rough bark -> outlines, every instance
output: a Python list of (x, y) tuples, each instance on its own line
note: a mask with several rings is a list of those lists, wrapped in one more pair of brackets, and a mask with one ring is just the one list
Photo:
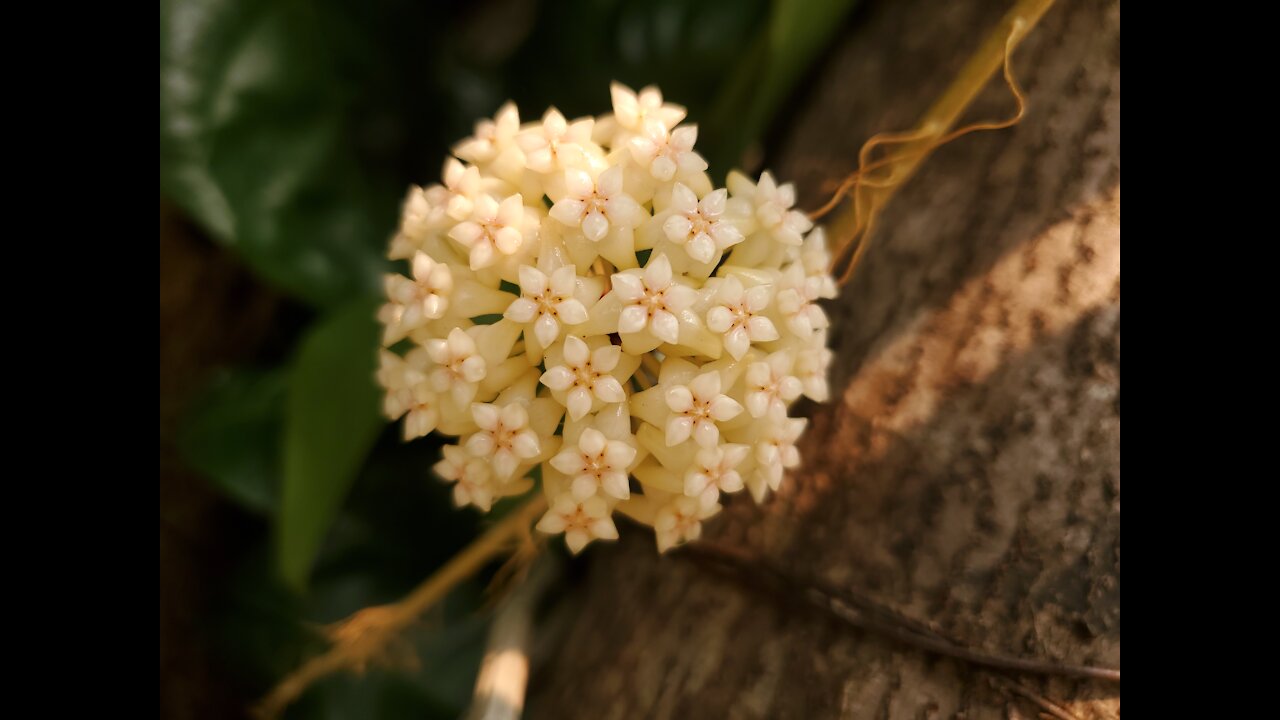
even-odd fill
[[(1016, 54), (1014, 67), (1029, 93), (1029, 116), (1014, 130), (967, 137), (937, 152), (883, 214), (871, 250), (853, 283), (827, 309), (833, 320), (833, 402), (798, 408), (812, 420), (801, 449), (806, 463), (763, 508), (739, 496), (707, 530), (711, 539), (739, 544), (795, 571), (863, 591), (985, 650), (1113, 667), (1120, 665), (1119, 342), (1119, 4), (1105, 0), (1058, 2)], [(530, 718), (831, 718), (1038, 717), (1033, 703), (991, 686), (991, 674), (796, 610), (675, 556), (657, 557), (649, 534), (626, 526), (618, 546), (597, 552), (580, 592), (585, 599), (559, 653), (533, 680)], [(812, 208), (851, 167), (861, 142), (875, 131), (910, 127), (1009, 4), (1005, 2), (900, 0), (867, 7), (804, 96), (775, 166)], [(1091, 682), (1022, 678), (1023, 682), (1083, 719), (1119, 716), (1119, 686)], [(993, 82), (968, 117), (1003, 117), (1012, 105), (1006, 91)]]

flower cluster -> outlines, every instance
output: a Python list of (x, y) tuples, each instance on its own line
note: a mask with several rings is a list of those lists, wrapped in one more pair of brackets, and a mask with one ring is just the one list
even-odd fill
[(616, 539), (615, 511), (654, 527), (660, 551), (699, 537), (703, 521), (719, 511), (720, 496), (746, 489), (760, 502), (800, 460), (795, 446), (806, 420), (787, 417), (788, 407), (803, 394), (819, 402), (827, 399), (826, 317), (816, 300), (836, 296), (823, 232), (795, 208), (794, 190), (765, 172), (755, 181), (734, 171), (723, 189), (714, 188), (683, 108), (664, 102), (656, 87), (636, 92), (614, 83), (612, 114), (570, 121), (552, 108), (539, 121), (522, 123), (511, 103), (455, 147), (443, 170), (443, 184), (411, 189), (389, 255), (409, 262), (410, 274), (386, 276), (387, 303), (379, 313), (385, 331), (378, 380), (386, 390), (384, 411), (393, 420), (402, 418), (406, 440), (436, 431), (457, 437), (434, 470), (454, 487), (455, 502), (488, 511), (499, 498), (528, 493), (539, 481), (550, 506), (537, 529), (562, 534), (574, 553), (595, 539)]

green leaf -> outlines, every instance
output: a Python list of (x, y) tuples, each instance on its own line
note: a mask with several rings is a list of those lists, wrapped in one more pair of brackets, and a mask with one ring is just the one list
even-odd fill
[(385, 421), (378, 409), (379, 392), (374, 381), (379, 332), (374, 317), (376, 303), (362, 299), (319, 321), (302, 340), (289, 380), (284, 452), (284, 480), (277, 529), (278, 557), (283, 578), (294, 588), (303, 588), (320, 544)]
[(178, 449), (189, 466), (207, 477), (216, 488), (248, 509), (265, 514), (274, 512), (279, 494), (281, 433), (285, 411), (286, 377), (282, 370), (261, 371), (238, 369), (224, 372), (217, 376), (188, 412), (178, 436)]
[(742, 53), (740, 63), (725, 83), (707, 123), (715, 132), (704, 154), (711, 164), (713, 179), (719, 183), (729, 168), (739, 164), (743, 153), (750, 143), (758, 141), (775, 118), (783, 101), (792, 93), (799, 80), (832, 41), (856, 0), (774, 0), (767, 26), (751, 48)]
[(344, 72), (364, 50), (354, 22), (346, 21), (343, 6), (274, 0), (162, 0), (160, 11), (160, 133), (162, 190), (192, 215), (214, 237), (235, 247), (253, 268), (271, 282), (307, 302), (330, 306), (374, 288), (386, 264), (383, 253), (405, 185), (367, 173), (357, 150), (359, 98), (367, 81)]

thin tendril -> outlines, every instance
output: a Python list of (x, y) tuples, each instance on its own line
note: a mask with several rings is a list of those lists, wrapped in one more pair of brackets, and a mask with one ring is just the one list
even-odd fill
[[(839, 267), (845, 268), (838, 274), (838, 284), (843, 285), (849, 281), (865, 253), (875, 220), (896, 189), (902, 185), (928, 153), (969, 133), (1004, 129), (1017, 125), (1026, 114), (1026, 98), (1012, 71), (1011, 58), (1013, 50), (1053, 0), (1023, 0), (1011, 12), (1012, 19), (1003, 46), (1003, 77), (1015, 100), (1017, 108), (1012, 116), (1004, 120), (977, 122), (938, 136), (947, 123), (930, 116), (944, 114), (953, 109), (941, 102), (927, 114), (919, 129), (900, 132), (881, 132), (867, 140), (859, 150), (858, 169), (845, 178), (825, 204), (808, 215), (814, 221), (831, 212), (847, 196), (852, 194), (854, 225), (847, 240), (835, 253), (829, 269), (834, 274)], [(976, 88), (964, 86), (973, 77), (963, 72), (961, 77), (947, 95), (969, 92), (970, 97), (960, 102), (956, 116), (976, 94)], [(873, 161), (871, 157), (876, 148), (917, 144), (922, 144)], [(872, 174), (886, 168), (888, 172), (883, 178)], [(987, 81), (983, 76), (978, 88)]]

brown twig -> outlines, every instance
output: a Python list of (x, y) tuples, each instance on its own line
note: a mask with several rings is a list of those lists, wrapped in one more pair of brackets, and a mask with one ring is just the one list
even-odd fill
[(1032, 702), (1042, 709), (1045, 714), (1058, 720), (1081, 720), (1078, 716), (1061, 706), (1022, 684), (999, 677), (992, 677), (991, 681), (996, 687), (1005, 691), (1022, 697)]
[(546, 509), (546, 498), (538, 493), (452, 558), (401, 601), (388, 605), (365, 608), (333, 626), (330, 632), (332, 648), (308, 661), (284, 678), (253, 710), (259, 718), (275, 718), (314, 682), (330, 674), (343, 670), (363, 671), (369, 665), (386, 659), (388, 648), (405, 628), (417, 621), (420, 615), (446, 595), (452, 588), (473, 575), (493, 559), (509, 551), (514, 542), (519, 542), (528, 535), (530, 524)]
[(971, 648), (928, 625), (869, 597), (846, 588), (839, 588), (818, 578), (799, 579), (775, 566), (772, 562), (741, 550), (703, 542), (687, 546), (681, 551), (692, 559), (708, 564), (714, 569), (728, 570), (735, 578), (759, 586), (776, 599), (794, 602), (803, 601), (818, 607), (842, 622), (890, 637), (918, 649), (988, 668), (1013, 672), (1120, 682), (1120, 671), (1105, 668), (1065, 664), (988, 652)]

